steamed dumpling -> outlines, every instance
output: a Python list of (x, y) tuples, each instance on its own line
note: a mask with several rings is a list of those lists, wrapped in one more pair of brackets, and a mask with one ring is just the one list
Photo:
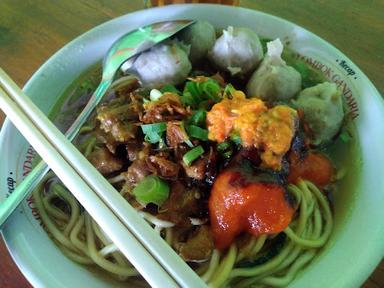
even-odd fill
[(180, 84), (185, 81), (186, 78), (190, 72), (192, 67), (187, 54), (180, 46), (175, 43), (171, 44), (160, 44), (141, 54), (136, 60), (133, 65), (133, 68), (136, 72), (143, 85), (144, 86), (154, 88), (169, 84), (175, 85)]
[(280, 101), (289, 100), (301, 90), (301, 77), (300, 73), (290, 66), (286, 65), (285, 61), (281, 57), (283, 46), (280, 40), (278, 39), (267, 43), (267, 53), (260, 66), (253, 74), (248, 82), (246, 89), (247, 95), (250, 97), (257, 97), (263, 100), (272, 102), (273, 101)]
[(216, 39), (215, 30), (213, 26), (209, 22), (205, 21), (198, 21), (189, 27), (178, 34), (177, 38), (186, 44), (190, 46), (190, 51), (189, 58), (192, 63), (197, 63), (202, 59), (207, 56), (208, 52), (212, 49)]
[(210, 54), (210, 57), (212, 61), (219, 69), (231, 72), (232, 75), (239, 74), (245, 74), (254, 70), (258, 65), (263, 57), (263, 52), (261, 43), (256, 33), (247, 28), (234, 28), (229, 26), (227, 30), (223, 30), (223, 35), (217, 39)]
[(294, 102), (297, 108), (303, 112), (304, 118), (304, 122), (309, 126), (311, 134), (310, 136), (312, 144), (318, 145), (326, 143), (336, 135), (340, 129), (343, 121), (344, 115), (341, 92), (337, 88), (336, 84), (327, 82), (325, 82), (312, 87), (307, 88), (300, 92), (297, 98)]

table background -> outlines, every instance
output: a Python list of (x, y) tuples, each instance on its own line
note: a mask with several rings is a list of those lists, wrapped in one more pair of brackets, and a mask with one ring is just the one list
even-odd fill
[[(68, 42), (89, 29), (112, 18), (143, 8), (143, 1), (138, 0), (9, 0), (0, 0), (0, 66), (22, 87), (25, 83), (38, 68), (55, 52)], [(378, 0), (344, 0), (334, 1), (314, 0), (310, 1), (304, 0), (241, 0), (239, 5), (269, 13), (289, 20), (315, 33), (342, 51), (356, 64), (361, 68), (372, 81), (382, 95), (384, 95), (384, 14), (384, 0)], [(9, 255), (2, 240), (0, 238), (0, 287), (9, 288), (20, 288), (31, 287), (19, 271)], [(375, 288), (384, 287), (384, 263), (382, 263), (364, 284), (364, 288)], [(5, 116), (0, 110), (0, 126)]]

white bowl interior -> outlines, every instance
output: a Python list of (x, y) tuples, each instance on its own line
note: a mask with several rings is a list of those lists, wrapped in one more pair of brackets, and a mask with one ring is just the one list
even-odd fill
[[(383, 255), (384, 241), (384, 226), (382, 222), (384, 218), (384, 195), (383, 191), (384, 179), (380, 174), (384, 165), (384, 155), (381, 151), (381, 145), (384, 141), (383, 125), (384, 121), (383, 104), (380, 95), (363, 73), (343, 54), (321, 39), (296, 25), (275, 17), (256, 11), (233, 7), (210, 5), (178, 5), (140, 11), (120, 17), (95, 28), (71, 42), (52, 57), (38, 70), (24, 88), (27, 93), (44, 112), (49, 112), (57, 100), (71, 84), (86, 70), (102, 59), (105, 52), (116, 39), (130, 30), (154, 22), (172, 19), (190, 18), (210, 21), (215, 27), (224, 28), (230, 25), (248, 27), (255, 30), (260, 36), (289, 40), (292, 49), (307, 57), (306, 59), (328, 75), (331, 81), (338, 83), (343, 91), (346, 101), (357, 117), (354, 119), (361, 144), (360, 165), (360, 170), (352, 170), (347, 177), (360, 178), (351, 185), (346, 185), (335, 198), (335, 230), (328, 245), (309, 267), (292, 282), (290, 287), (308, 287), (308, 282), (313, 287), (358, 287), (375, 267)], [(2, 229), (4, 238), (12, 255), (22, 271), (33, 285), (39, 287), (81, 287), (86, 283), (91, 287), (119, 287), (124, 285), (80, 266), (66, 258), (47, 235), (35, 217), (36, 213), (33, 203), (28, 198)], [(9, 178), (20, 181), (28, 171), (32, 154), (28, 144), (9, 122), (5, 123), (1, 133), (0, 151), (6, 159), (0, 169), (0, 182), (5, 184)], [(355, 72), (352, 78), (336, 61), (344, 60)], [(8, 186), (1, 184), (0, 199), (4, 199), (8, 191)], [(212, 14), (221, 16), (212, 18)]]

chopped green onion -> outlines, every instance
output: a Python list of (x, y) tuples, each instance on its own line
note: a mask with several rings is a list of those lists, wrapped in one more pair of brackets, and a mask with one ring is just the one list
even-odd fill
[(232, 156), (233, 152), (234, 151), (230, 150), (228, 151), (227, 151), (222, 154), (224, 158), (228, 159), (229, 158)]
[(141, 128), (144, 134), (150, 133), (153, 132), (157, 133), (166, 131), (167, 125), (165, 122), (161, 122), (159, 123), (147, 124), (141, 125)]
[(202, 146), (200, 145), (199, 145), (189, 151), (185, 154), (184, 154), (183, 158), (183, 162), (188, 166), (190, 166), (192, 162), (198, 158), (198, 157), (204, 153), (204, 150)]
[(168, 148), (168, 147), (165, 142), (163, 138), (160, 138), (158, 142), (159, 143), (158, 145), (158, 149), (160, 149), (160, 150)]
[(141, 181), (138, 184), (133, 190), (133, 194), (138, 202), (144, 206), (150, 203), (157, 204), (155, 205), (160, 206), (168, 199), (170, 190), (168, 183), (158, 177), (159, 176), (151, 175), (146, 177)]
[(203, 100), (205, 101), (201, 101), (198, 106), (198, 109), (206, 110), (207, 111), (211, 110), (212, 107), (215, 103), (213, 101), (209, 100)]
[(161, 136), (157, 133), (149, 133), (145, 135), (144, 139), (145, 141), (150, 143), (153, 144), (160, 142), (161, 138)]
[(183, 94), (174, 86), (169, 84), (167, 85), (166, 85), (162, 88), (159, 90), (163, 93), (167, 92), (174, 93), (179, 95)]
[(213, 100), (214, 104), (215, 102), (219, 102), (221, 98), (220, 94), (221, 88), (217, 81), (213, 79), (209, 78), (205, 81), (201, 82), (188, 81), (185, 85), (182, 97), (183, 103), (186, 105), (192, 106), (194, 108), (199, 107), (202, 102), (206, 102), (207, 105), (211, 105)]
[(220, 91), (220, 87), (218, 83), (212, 79), (210, 79), (204, 82), (198, 83), (198, 87), (200, 91), (200, 93), (205, 95), (210, 99), (216, 102), (218, 102), (220, 99), (219, 95)]
[(231, 142), (229, 141), (225, 141), (217, 145), (217, 149), (220, 154), (225, 158), (227, 158), (227, 159), (231, 157), (233, 153), (233, 147)]
[(196, 83), (197, 82), (190, 81), (185, 84), (185, 90), (189, 91), (191, 95), (194, 99), (195, 100), (197, 100), (197, 104), (199, 101), (198, 101), (200, 98), (200, 94), (201, 94)]
[(191, 116), (190, 121), (191, 124), (196, 126), (205, 127), (206, 125), (206, 117), (207, 113), (205, 110), (201, 109), (199, 109)]
[(190, 92), (186, 91), (184, 91), (182, 97), (181, 96), (182, 103), (186, 106), (195, 106), (195, 102)]
[(150, 100), (152, 101), (156, 101), (161, 97), (163, 96), (162, 92), (160, 92), (160, 91), (156, 89), (152, 89), (150, 92)]
[(226, 151), (227, 149), (231, 148), (231, 146), (230, 142), (226, 141), (223, 142), (217, 145), (217, 150), (220, 152)]
[(230, 140), (236, 144), (238, 146), (240, 146), (242, 144), (241, 137), (239, 135), (235, 134), (230, 134)]
[(192, 142), (191, 143), (190, 139), (187, 139), (183, 142), (186, 144), (191, 148), (195, 147), (194, 146)]
[(185, 143), (191, 148), (195, 147), (194, 146), (192, 142), (190, 140), (187, 133), (185, 128), (184, 121), (181, 121), (180, 123), (180, 127), (182, 130), (185, 136), (186, 140), (184, 140), (184, 144)]
[(165, 122), (161, 122), (159, 123), (149, 124), (141, 125), (141, 128), (143, 132), (145, 135), (145, 141), (146, 141), (153, 144), (157, 143), (160, 141), (163, 134), (166, 131), (167, 125)]
[(229, 84), (228, 83), (224, 89), (223, 95), (228, 96), (232, 96), (233, 94), (236, 90), (233, 86), (234, 85)]
[(200, 128), (200, 127), (193, 125), (189, 125), (187, 131), (189, 136), (200, 140), (207, 141), (208, 139), (208, 130)]

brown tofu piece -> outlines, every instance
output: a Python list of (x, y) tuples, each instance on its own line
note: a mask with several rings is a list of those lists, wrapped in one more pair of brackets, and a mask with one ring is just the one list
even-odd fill
[(198, 262), (207, 261), (210, 257), (214, 248), (213, 238), (209, 226), (205, 225), (201, 225), (195, 233), (193, 233), (191, 237), (188, 238), (188, 240), (180, 245), (179, 252), (180, 256), (186, 261), (193, 262)]

